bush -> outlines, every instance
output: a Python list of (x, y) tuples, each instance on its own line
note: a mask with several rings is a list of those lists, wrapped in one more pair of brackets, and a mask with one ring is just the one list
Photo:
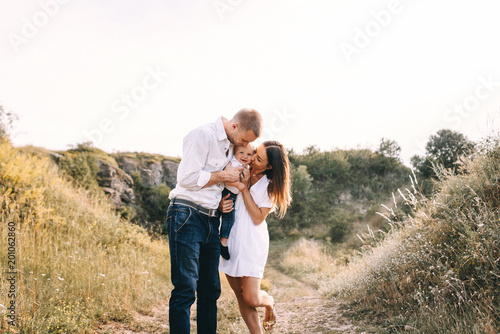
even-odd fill
[(387, 200), (393, 191), (409, 182), (408, 175), (412, 172), (397, 160), (398, 145), (392, 141), (382, 141), (380, 152), (374, 152), (367, 149), (323, 151), (311, 146), (300, 155), (290, 151), (293, 202), (286, 215), (283, 219), (279, 220), (272, 216), (268, 220), (271, 239), (300, 236), (322, 238), (328, 237), (335, 243), (341, 242), (352, 229), (353, 223), (363, 216), (365, 211), (373, 205), (376, 200)]
[(135, 172), (132, 176), (134, 181), (134, 191), (136, 198), (137, 207), (136, 211), (137, 215), (135, 219), (147, 224), (152, 224), (163, 233), (166, 234), (166, 226), (164, 226), (166, 219), (166, 214), (170, 203), (169, 196), (171, 189), (165, 184), (150, 186), (145, 186), (143, 183), (139, 172)]
[(346, 236), (350, 231), (352, 227), (352, 223), (356, 220), (356, 215), (351, 212), (344, 210), (337, 210), (328, 220), (327, 218), (326, 223), (330, 228), (329, 234), (332, 243), (338, 243), (343, 241)]

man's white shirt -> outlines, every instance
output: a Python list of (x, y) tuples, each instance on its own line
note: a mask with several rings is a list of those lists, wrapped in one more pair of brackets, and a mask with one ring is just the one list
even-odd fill
[(183, 155), (177, 173), (177, 185), (170, 193), (169, 198), (171, 199), (175, 197), (185, 199), (196, 203), (206, 208), (215, 209), (217, 208), (221, 199), (221, 194), (224, 187), (224, 183), (218, 183), (208, 187), (202, 188), (207, 184), (211, 177), (211, 172), (222, 171), (232, 157), (232, 154), (226, 154), (232, 149), (232, 145), (228, 138), (223, 126), (222, 119), (220, 116), (214, 123), (210, 123), (199, 127), (191, 131), (183, 140)]

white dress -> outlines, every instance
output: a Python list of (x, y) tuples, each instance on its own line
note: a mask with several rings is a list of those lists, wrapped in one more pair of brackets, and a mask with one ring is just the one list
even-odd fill
[[(267, 260), (269, 247), (269, 237), (266, 220), (258, 225), (254, 224), (246, 208), (241, 192), (237, 197), (234, 208), (235, 212), (235, 222), (231, 230), (227, 243), (230, 255), (230, 259), (226, 260), (221, 257), (220, 262), (219, 269), (230, 276), (235, 277), (241, 277), (245, 276), (262, 278)], [(265, 175), (261, 179), (254, 184), (250, 189), (250, 193), (255, 203), (259, 207), (273, 208), (273, 204), (267, 192), (269, 181)]]

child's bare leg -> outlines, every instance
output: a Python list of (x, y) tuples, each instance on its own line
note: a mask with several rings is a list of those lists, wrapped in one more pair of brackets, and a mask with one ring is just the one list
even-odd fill
[(227, 240), (229, 239), (222, 237), (220, 238), (220, 242), (223, 246), (227, 246)]

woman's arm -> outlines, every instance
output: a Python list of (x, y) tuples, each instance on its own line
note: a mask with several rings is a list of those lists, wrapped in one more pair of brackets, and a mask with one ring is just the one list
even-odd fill
[(244, 188), (241, 192), (241, 194), (243, 197), (246, 208), (255, 226), (256, 225), (260, 225), (265, 219), (269, 213), (271, 209), (272, 208), (267, 208), (265, 207), (259, 208), (254, 201), (252, 197), (248, 188)]
[(253, 198), (250, 193), (249, 187), (250, 183), (250, 171), (246, 169), (242, 173), (242, 178), (237, 187), (243, 197), (246, 209), (250, 216), (255, 226), (256, 225), (260, 225), (264, 221), (271, 209), (263, 207), (259, 208), (256, 204)]
[(247, 210), (255, 226), (256, 225), (259, 225), (264, 221), (271, 209), (272, 208), (266, 208), (264, 207), (260, 208), (257, 206), (250, 193), (249, 187), (250, 181), (250, 173), (248, 169), (244, 169), (242, 173), (241, 182), (235, 182), (234, 184), (238, 189), (243, 197), (244, 202)]

